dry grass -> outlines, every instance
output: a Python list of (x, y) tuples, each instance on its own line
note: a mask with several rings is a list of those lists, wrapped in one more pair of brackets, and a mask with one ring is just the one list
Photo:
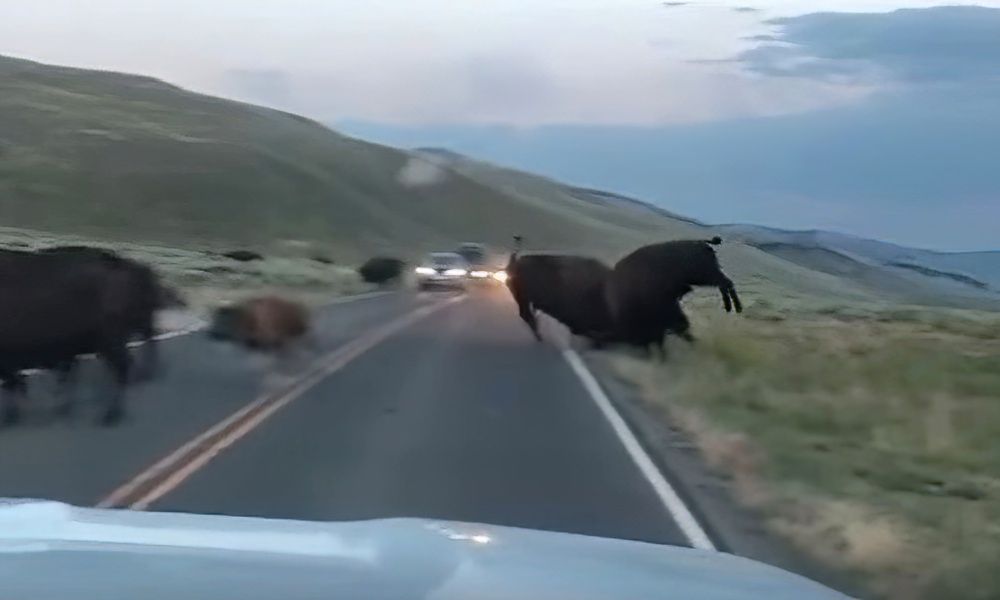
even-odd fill
[(0, 228), (0, 248), (27, 250), (58, 245), (89, 245), (109, 248), (153, 266), (167, 282), (182, 289), (186, 299), (195, 313), (202, 315), (215, 306), (256, 294), (267, 293), (281, 293), (312, 305), (321, 304), (333, 297), (370, 291), (371, 286), (362, 281), (352, 267), (321, 263), (312, 256), (323, 253), (308, 245), (286, 243), (275, 247), (273, 253), (267, 253), (263, 261), (239, 262), (221, 256), (207, 249), (186, 249), (98, 240), (75, 236), (66, 236), (20, 229)]
[(887, 598), (999, 598), (1000, 589), (1000, 435), (1000, 315), (984, 312), (862, 305), (840, 306), (794, 298), (765, 302), (750, 297), (744, 318), (727, 318), (709, 296), (700, 296), (690, 305), (698, 346), (671, 344), (671, 359), (663, 366), (620, 357), (616, 362), (623, 375), (639, 382), (648, 400), (693, 435), (708, 464), (730, 475), (738, 497), (763, 511), (774, 529), (834, 565), (864, 574), (876, 595)]

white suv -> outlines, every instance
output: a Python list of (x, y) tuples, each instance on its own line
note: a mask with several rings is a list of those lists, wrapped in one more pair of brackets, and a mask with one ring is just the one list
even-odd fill
[(419, 288), (423, 290), (441, 287), (460, 289), (464, 289), (469, 272), (468, 264), (462, 256), (453, 252), (435, 252), (428, 255), (421, 265), (415, 269)]

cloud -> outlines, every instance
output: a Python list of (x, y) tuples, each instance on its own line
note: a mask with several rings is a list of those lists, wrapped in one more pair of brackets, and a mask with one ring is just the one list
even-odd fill
[(488, 111), (499, 109), (506, 111), (513, 109), (530, 109), (546, 103), (552, 97), (555, 74), (549, 72), (536, 61), (527, 56), (504, 54), (473, 56), (459, 68), (458, 79), (463, 83), (464, 91), (469, 106)]
[(778, 36), (771, 34), (756, 34), (758, 35), (749, 36), (742, 38), (748, 41), (767, 42), (775, 42), (777, 43), (782, 42), (782, 39)]
[(413, 188), (431, 186), (443, 182), (447, 177), (447, 173), (440, 163), (442, 162), (426, 157), (411, 156), (396, 175), (397, 180), (402, 186)]
[(738, 13), (756, 13), (761, 11), (761, 9), (756, 7), (748, 6), (738, 6), (732, 8), (732, 11)]
[(669, 8), (677, 8), (690, 5), (692, 2), (678, 1), (668, 1), (666, 2), (662, 2), (662, 6)]
[(765, 43), (740, 54), (738, 59), (748, 71), (769, 76), (787, 76), (827, 80), (848, 79), (866, 81), (890, 79), (902, 83), (926, 83), (984, 81), (1000, 81), (1000, 9), (976, 6), (943, 6), (923, 9), (901, 9), (885, 13), (817, 13), (773, 19), (765, 22), (775, 28), (773, 35), (751, 38)]

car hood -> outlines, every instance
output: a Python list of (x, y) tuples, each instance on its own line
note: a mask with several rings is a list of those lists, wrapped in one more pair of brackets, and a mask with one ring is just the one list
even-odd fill
[(478, 524), (405, 518), (332, 523), (221, 516), (79, 508), (55, 502), (18, 502), (0, 503), (0, 598), (97, 600), (210, 598), (214, 600), (271, 598), (490, 599), (712, 599), (841, 599), (847, 597), (802, 577), (760, 563), (726, 554), (637, 542)]

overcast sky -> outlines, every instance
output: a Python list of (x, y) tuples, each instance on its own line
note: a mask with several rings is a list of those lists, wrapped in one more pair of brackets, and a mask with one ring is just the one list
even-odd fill
[[(658, 175), (655, 160), (595, 177), (592, 165), (574, 170), (572, 150), (580, 144), (617, 144), (617, 156), (672, 160), (681, 149), (658, 155), (655, 143), (621, 138), (622, 129), (673, 144), (679, 128), (706, 127), (724, 140), (726, 122), (745, 129), (747, 121), (762, 118), (789, 137), (788, 119), (819, 118), (809, 126), (822, 131), (823, 115), (865, 114), (864, 120), (843, 124), (848, 129), (886, 114), (938, 97), (938, 110), (962, 99), (992, 123), (1000, 112), (993, 89), (1000, 77), (1000, 14), (925, 10), (892, 12), (899, 8), (929, 9), (938, 2), (874, 0), (765, 0), (697, 2), (642, 0), (408, 0), (211, 0), (39, 0), (35, 2), (0, 0), (0, 53), (48, 62), (150, 74), (192, 89), (292, 110), (329, 123), (350, 123), (354, 132), (378, 134), (384, 141), (449, 142), (462, 127), (474, 140), (458, 150), (476, 147), (490, 158), (490, 124), (532, 136), (570, 131), (566, 144), (551, 143), (552, 154), (531, 158), (514, 147), (498, 158), (523, 167), (632, 192), (708, 220), (749, 220), (787, 226), (825, 226), (939, 248), (1000, 247), (1000, 232), (984, 227), (981, 216), (956, 216), (953, 233), (942, 233), (937, 221), (957, 199), (921, 197), (913, 207), (905, 203), (916, 182), (889, 190), (876, 172), (866, 194), (864, 180), (845, 187), (827, 176), (825, 189), (778, 179), (796, 179), (787, 169), (732, 181), (732, 185), (707, 189), (674, 168), (670, 180)], [(959, 201), (1000, 219), (1000, 183), (977, 179)], [(999, 157), (995, 142), (967, 148), (977, 162)], [(726, 168), (748, 171), (734, 154), (704, 181), (727, 177)], [(786, 139), (763, 151), (768, 155), (822, 141), (818, 137), (790, 146)], [(735, 210), (734, 186), (756, 185)], [(857, 178), (856, 167), (840, 160), (843, 178)], [(915, 120), (942, 113), (916, 111)], [(862, 211), (884, 200), (867, 218)], [(755, 150), (742, 141), (743, 157)], [(580, 165), (601, 156), (580, 156)], [(978, 4), (1000, 8), (1000, 1)], [(711, 158), (694, 156), (694, 165)]]

